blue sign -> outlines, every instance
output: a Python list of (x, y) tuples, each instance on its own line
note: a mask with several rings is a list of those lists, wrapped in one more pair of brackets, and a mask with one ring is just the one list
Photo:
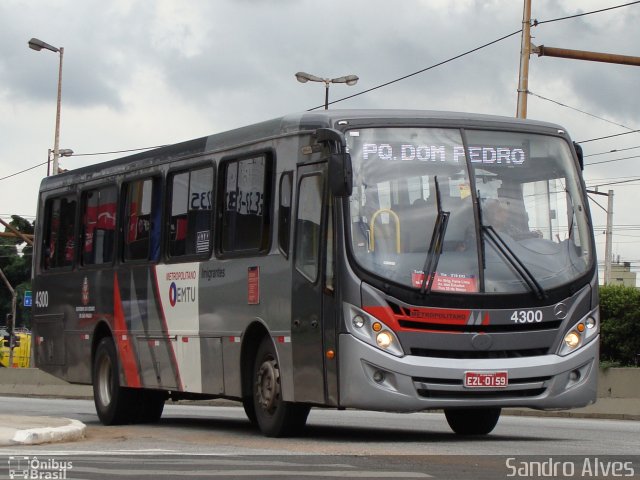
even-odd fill
[(24, 307), (32, 307), (32, 292), (30, 291), (25, 291), (24, 295), (23, 304)]

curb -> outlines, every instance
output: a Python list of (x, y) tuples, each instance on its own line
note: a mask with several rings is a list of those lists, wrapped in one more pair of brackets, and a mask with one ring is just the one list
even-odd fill
[(79, 421), (74, 419), (69, 419), (69, 424), (64, 426), (27, 429), (23, 430), (17, 430), (10, 442), (13, 444), (28, 445), (34, 445), (46, 443), (75, 441), (84, 438), (85, 435), (86, 425)]

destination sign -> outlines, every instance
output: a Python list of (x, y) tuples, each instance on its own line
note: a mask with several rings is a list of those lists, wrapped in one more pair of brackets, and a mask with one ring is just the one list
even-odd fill
[[(442, 162), (458, 164), (465, 162), (465, 148), (460, 145), (437, 145), (405, 143), (401, 144), (383, 143), (363, 143), (362, 148), (362, 156), (364, 160), (401, 161)], [(468, 150), (470, 163), (477, 164), (512, 165), (521, 166), (527, 161), (527, 153), (523, 148), (511, 146), (470, 146)]]

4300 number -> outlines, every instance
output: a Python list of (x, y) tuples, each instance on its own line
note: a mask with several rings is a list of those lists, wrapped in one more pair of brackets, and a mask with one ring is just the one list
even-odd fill
[(540, 310), (518, 310), (513, 312), (510, 318), (514, 323), (518, 323), (522, 324), (527, 323), (537, 323), (542, 322), (543, 316), (543, 312)]

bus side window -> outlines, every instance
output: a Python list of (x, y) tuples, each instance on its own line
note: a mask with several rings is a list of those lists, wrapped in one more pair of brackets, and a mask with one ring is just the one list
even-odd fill
[(272, 177), (271, 158), (266, 155), (261, 155), (227, 161), (221, 166), (219, 196), (219, 220), (220, 224), (218, 233), (220, 254), (252, 254), (263, 253), (268, 250), (271, 233), (271, 214), (270, 201), (273, 181)]
[(278, 216), (278, 244), (285, 257), (289, 257), (290, 238), (291, 216), (292, 181), (293, 173), (290, 171), (282, 173), (280, 180), (279, 194), (280, 196)]
[(125, 194), (126, 200), (124, 213), (126, 218), (124, 232), (124, 260), (134, 260), (157, 259), (159, 255), (160, 219), (160, 198), (157, 186), (152, 179), (143, 179), (128, 183), (125, 187)]
[(189, 255), (209, 255), (211, 251), (212, 241), (211, 233), (213, 224), (212, 193), (214, 172), (212, 167), (207, 167), (185, 172), (176, 173), (170, 176), (169, 186), (171, 198), (168, 239), (168, 254), (173, 257)]
[(319, 174), (303, 177), (300, 181), (296, 225), (295, 267), (301, 273), (311, 282), (316, 282), (318, 275), (319, 249), (321, 242), (322, 190), (323, 192), (322, 178)]
[(54, 268), (69, 267), (73, 264), (75, 248), (76, 199), (69, 196), (47, 200), (45, 208), (46, 222), (44, 237), (42, 265), (45, 270)]
[(114, 257), (113, 253), (115, 241), (117, 190), (115, 186), (109, 186), (88, 191), (83, 194), (83, 209), (82, 213), (83, 223), (83, 229), (81, 255), (82, 264), (86, 265), (112, 263)]

